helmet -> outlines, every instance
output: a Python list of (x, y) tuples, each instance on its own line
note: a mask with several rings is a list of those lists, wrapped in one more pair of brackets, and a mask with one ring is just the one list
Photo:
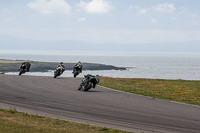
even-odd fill
[(77, 63), (82, 63), (80, 61)]
[(63, 62), (60, 62), (60, 64), (63, 64)]
[(29, 60), (26, 61), (29, 62)]

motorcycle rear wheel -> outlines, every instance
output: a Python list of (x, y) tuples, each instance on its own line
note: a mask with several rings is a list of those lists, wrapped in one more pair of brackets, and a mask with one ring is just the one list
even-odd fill
[(93, 84), (90, 82), (89, 81), (85, 87), (84, 86), (84, 91), (89, 91), (87, 90), (91, 89)]
[(74, 78), (81, 72), (79, 71), (75, 71), (74, 74)]
[(59, 70), (55, 72), (54, 77), (55, 78), (59, 76), (60, 74), (60, 70)]

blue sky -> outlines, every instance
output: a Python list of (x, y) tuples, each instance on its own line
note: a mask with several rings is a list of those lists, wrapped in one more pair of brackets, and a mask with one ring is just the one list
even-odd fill
[(3, 35), (28, 39), (51, 42), (54, 41), (71, 40), (95, 43), (105, 43), (132, 44), (157, 43), (176, 42), (200, 41), (200, 0), (122, 0), (48, 0), (0, 0), (0, 35)]

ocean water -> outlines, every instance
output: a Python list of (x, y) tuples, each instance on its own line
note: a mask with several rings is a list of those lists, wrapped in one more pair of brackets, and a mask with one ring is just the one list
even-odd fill
[[(77, 63), (78, 61), (92, 63), (97, 63), (109, 65), (113, 65), (119, 67), (126, 67), (128, 70), (120, 71), (113, 70), (95, 71), (82, 71), (84, 72), (77, 77), (82, 77), (86, 74), (91, 74), (111, 77), (130, 78), (140, 78), (163, 79), (173, 79), (196, 80), (200, 80), (200, 54), (192, 54), (170, 53), (123, 53), (117, 52), (119, 53), (109, 52), (89, 52), (67, 51), (63, 51), (61, 52), (55, 51), (8, 51), (0, 50), (0, 59), (24, 60), (42, 61), (49, 62), (58, 62), (73, 63)], [(26, 75), (47, 76), (53, 76), (53, 70), (48, 72), (42, 73), (37, 72), (33, 73), (26, 73)], [(72, 77), (72, 71), (65, 71), (62, 77)], [(17, 72), (15, 73), (6, 73), (9, 74), (18, 74)]]

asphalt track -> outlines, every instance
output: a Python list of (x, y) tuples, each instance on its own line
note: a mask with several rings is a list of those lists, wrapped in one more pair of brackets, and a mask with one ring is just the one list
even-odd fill
[(70, 78), (58, 77), (56, 80), (52, 77), (24, 76), (15, 76), (0, 74), (0, 107), (9, 109), (15, 107), (19, 111), (45, 116), (78, 122), (80, 122), (102, 126), (137, 132), (165, 132), (200, 133), (200, 107), (192, 105), (184, 104), (162, 100), (133, 94), (125, 93), (106, 88), (99, 86), (87, 92), (76, 90), (81, 82), (81, 78)]

